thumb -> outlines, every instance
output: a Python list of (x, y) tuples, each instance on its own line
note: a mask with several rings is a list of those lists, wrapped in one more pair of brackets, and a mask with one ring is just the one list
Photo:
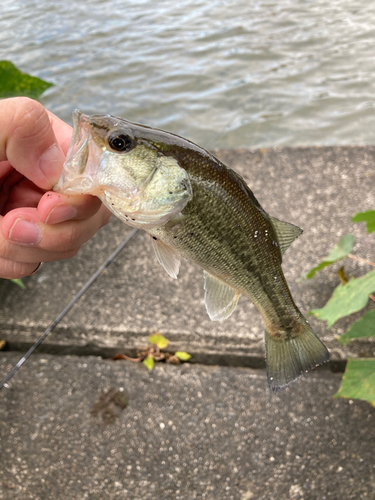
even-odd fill
[(12, 167), (42, 189), (49, 190), (56, 184), (62, 170), (65, 158), (54, 134), (48, 114), (44, 107), (36, 101), (27, 98), (19, 97), (0, 101), (0, 161), (8, 160)]

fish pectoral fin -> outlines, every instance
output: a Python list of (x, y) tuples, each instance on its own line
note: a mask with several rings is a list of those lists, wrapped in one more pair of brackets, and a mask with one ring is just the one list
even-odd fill
[(282, 256), (296, 238), (300, 236), (304, 232), (299, 227), (289, 223), (281, 221), (274, 217), (270, 217), (273, 226), (275, 230)]
[(174, 251), (170, 247), (160, 240), (153, 237), (151, 239), (155, 252), (157, 258), (159, 262), (164, 268), (167, 273), (174, 279), (178, 279), (177, 278), (179, 271), (181, 260), (180, 256)]
[(207, 312), (211, 320), (218, 321), (228, 318), (233, 312), (237, 305), (241, 292), (232, 288), (219, 279), (204, 271), (204, 275), (205, 281), (204, 285), (205, 293), (205, 303)]

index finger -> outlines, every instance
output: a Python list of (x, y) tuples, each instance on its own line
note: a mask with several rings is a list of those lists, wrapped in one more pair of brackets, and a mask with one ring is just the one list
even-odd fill
[(46, 110), (49, 117), (52, 128), (57, 139), (64, 156), (66, 156), (70, 143), (73, 131), (72, 127), (48, 110)]
[(65, 158), (58, 141), (63, 143), (65, 148), (65, 141), (70, 139), (71, 134), (70, 127), (63, 127), (60, 121), (54, 116), (56, 129), (60, 134), (59, 141), (55, 135), (49, 115), (41, 104), (29, 98), (20, 97), (0, 100), (0, 161), (8, 160), (12, 167), (42, 189), (49, 190), (56, 184), (62, 170)]

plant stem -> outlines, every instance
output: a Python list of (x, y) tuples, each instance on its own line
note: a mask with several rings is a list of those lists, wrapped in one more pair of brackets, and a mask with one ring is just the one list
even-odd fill
[(354, 255), (349, 253), (347, 256), (352, 259), (358, 261), (365, 263), (371, 266), (375, 267), (375, 263), (372, 262), (367, 260), (360, 257), (354, 256)]
[(143, 360), (144, 358), (141, 357), (137, 358), (132, 358), (121, 353), (119, 354), (114, 355), (112, 359), (115, 360), (127, 360), (138, 363), (139, 362)]

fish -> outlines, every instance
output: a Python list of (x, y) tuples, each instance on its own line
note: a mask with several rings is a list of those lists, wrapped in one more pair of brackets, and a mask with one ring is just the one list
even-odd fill
[(110, 211), (128, 225), (143, 229), (150, 237), (157, 259), (171, 278), (177, 279), (182, 257), (191, 261), (203, 268), (205, 306), (210, 319), (216, 321), (224, 320), (232, 314), (242, 293), (255, 304), (265, 323), (266, 364), (269, 387), (273, 392), (282, 389), (305, 373), (329, 360), (329, 352), (317, 336), (294, 302), (282, 270), (283, 253), (302, 232), (300, 228), (271, 216), (264, 210), (242, 177), (200, 146), (169, 132), (134, 123), (111, 115), (86, 115), (76, 110), (73, 114), (73, 135), (61, 177), (53, 190), (71, 195), (86, 194), (97, 196)]

